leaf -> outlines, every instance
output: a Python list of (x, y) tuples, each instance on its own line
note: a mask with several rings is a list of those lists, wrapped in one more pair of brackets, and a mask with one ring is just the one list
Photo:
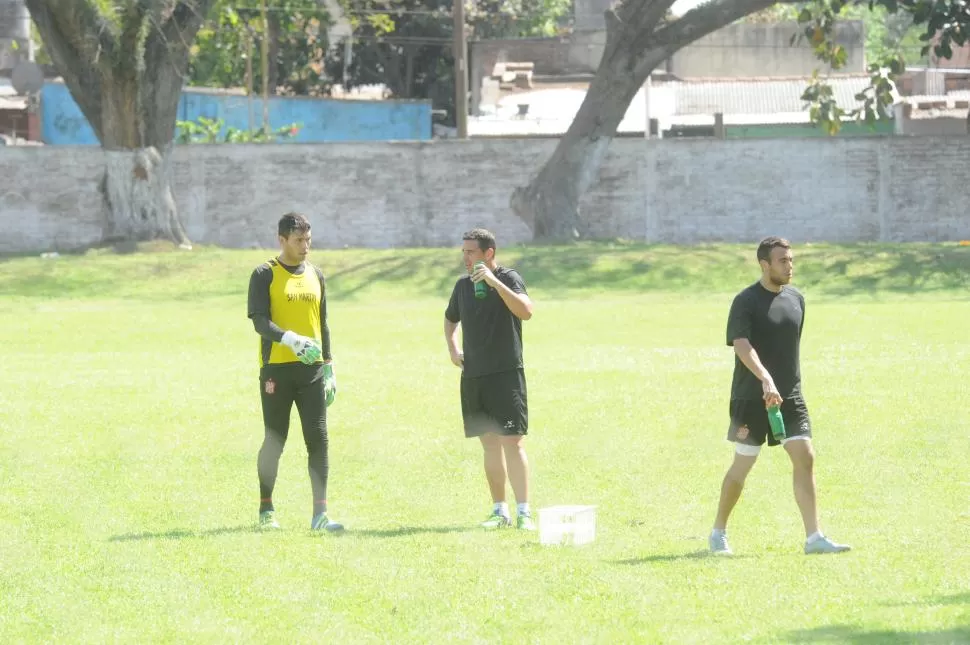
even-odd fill
[(836, 69), (844, 67), (848, 59), (848, 55), (846, 49), (840, 45), (839, 45), (834, 48), (832, 55), (832, 67)]

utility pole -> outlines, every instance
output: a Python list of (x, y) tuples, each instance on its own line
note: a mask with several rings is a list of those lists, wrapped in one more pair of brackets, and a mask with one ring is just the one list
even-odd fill
[(247, 105), (248, 111), (248, 134), (253, 134), (255, 119), (254, 120), (253, 100), (254, 80), (252, 59), (254, 54), (254, 34), (251, 26), (247, 22), (244, 34), (247, 49), (246, 60)]
[(270, 132), (269, 113), (269, 76), (268, 43), (269, 30), (268, 25), (268, 19), (265, 0), (260, 0), (260, 8), (263, 27), (263, 36), (261, 40), (261, 61), (262, 85), (263, 129), (265, 136), (269, 137)]
[(465, 14), (463, 0), (453, 0), (455, 79), (455, 101), (457, 136), (461, 139), (466, 139), (468, 135), (467, 129), (468, 107), (468, 78), (467, 55), (467, 38), (465, 30)]

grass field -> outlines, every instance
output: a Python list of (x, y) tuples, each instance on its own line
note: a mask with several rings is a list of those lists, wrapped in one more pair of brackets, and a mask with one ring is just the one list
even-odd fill
[(489, 509), (478, 444), (461, 438), (457, 371), (448, 360), (442, 334), (443, 308), (461, 266), (459, 249), (314, 252), (329, 278), (331, 319), (339, 394), (330, 412), (331, 513), (349, 527), (344, 537), (310, 535), (310, 487), (296, 415), (274, 498), (284, 531), (270, 536), (253, 532), (257, 500), (255, 459), (262, 433), (258, 402), (255, 335), (245, 314), (248, 273), (271, 252), (211, 250), (0, 259), (0, 520), (0, 642), (230, 642), (795, 643), (970, 643), (970, 249), (949, 245), (796, 247), (795, 282), (808, 298), (802, 372), (814, 424), (822, 529), (855, 550), (840, 556), (806, 557), (785, 454), (764, 450), (730, 525), (734, 559), (705, 557), (706, 541), (731, 448), (724, 440), (732, 355), (724, 340), (727, 310), (734, 293), (756, 279), (753, 248), (723, 245), (682, 248), (600, 243), (500, 250), (500, 260), (521, 269), (537, 306), (525, 328), (535, 508), (562, 503), (596, 504), (597, 540), (582, 547), (542, 547), (535, 534), (477, 529)]

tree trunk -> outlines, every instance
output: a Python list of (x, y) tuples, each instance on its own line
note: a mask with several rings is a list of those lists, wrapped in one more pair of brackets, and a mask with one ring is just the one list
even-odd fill
[(105, 149), (105, 173), (101, 182), (104, 210), (104, 231), (102, 237), (105, 242), (136, 241), (163, 237), (190, 249), (190, 245), (178, 215), (170, 184), (169, 158), (172, 148), (178, 107), (188, 63), (189, 47), (215, 0), (184, 0), (173, 7), (160, 0), (147, 0), (120, 5), (119, 26), (113, 29), (89, 3), (72, 0), (26, 0), (30, 13), (60, 74)]
[(161, 238), (174, 241), (184, 248), (191, 248), (178, 214), (170, 183), (170, 147), (161, 152), (152, 146), (134, 151), (125, 150), (107, 151), (105, 155), (106, 171), (101, 185), (105, 211), (105, 228), (103, 236), (103, 243), (115, 243), (123, 241), (144, 241)]
[[(574, 239), (586, 236), (587, 228), (579, 210), (579, 201), (593, 183), (618, 127), (632, 99), (644, 82), (648, 72), (637, 74), (624, 72), (630, 62), (623, 57), (609, 58), (605, 55), (585, 99), (568, 130), (560, 140), (552, 156), (528, 186), (516, 188), (512, 195), (511, 204), (513, 211), (529, 225), (536, 239), (557, 240)], [(645, 64), (651, 70), (663, 60), (663, 53), (657, 53)]]
[(512, 210), (529, 225), (536, 239), (551, 240), (576, 239), (587, 235), (587, 226), (581, 215), (579, 204), (581, 198), (593, 184), (613, 138), (631, 102), (648, 75), (667, 55), (661, 50), (652, 50), (638, 65), (619, 43), (615, 44), (610, 55), (609, 36), (607, 49), (584, 101), (569, 128), (560, 141), (551, 157), (528, 186), (515, 188), (511, 200)]
[(684, 46), (749, 14), (775, 4), (777, 0), (713, 0), (688, 11), (680, 18), (667, 22), (667, 14), (674, 0), (625, 0), (616, 7), (606, 12), (607, 42), (594, 79), (576, 116), (552, 155), (527, 186), (515, 188), (510, 200), (510, 207), (531, 229), (536, 240), (557, 240), (574, 239), (586, 235), (587, 229), (579, 208), (579, 200), (593, 184), (611, 141), (633, 98), (648, 76), (658, 65)]
[[(116, 243), (123, 240), (140, 241), (167, 239), (187, 249), (192, 247), (180, 219), (171, 186), (170, 160), (172, 151), (175, 125), (181, 93), (182, 77), (170, 52), (162, 47), (145, 47), (145, 72), (131, 85), (103, 84), (102, 143), (107, 152), (105, 173), (102, 183), (104, 227), (103, 242)], [(123, 109), (107, 109), (116, 105)]]

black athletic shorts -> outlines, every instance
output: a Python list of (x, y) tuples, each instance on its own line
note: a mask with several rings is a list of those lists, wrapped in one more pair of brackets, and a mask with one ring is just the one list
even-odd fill
[(487, 432), (495, 432), (502, 435), (526, 435), (528, 427), (527, 391), (524, 369), (521, 368), (477, 377), (462, 377), (460, 387), (462, 412), (465, 436), (469, 438), (481, 436)]
[(326, 435), (326, 408), (323, 377), (323, 364), (305, 365), (301, 363), (268, 364), (261, 368), (259, 378), (262, 409), (265, 428), (279, 436), (285, 441), (288, 434), (291, 411), (295, 403), (298, 410), (305, 439), (309, 447), (319, 441), (319, 437)]
[[(763, 445), (766, 441), (770, 447), (781, 444), (772, 435), (765, 405), (763, 399), (749, 400), (735, 399), (730, 402), (730, 423), (727, 437), (729, 441), (756, 446)], [(807, 407), (801, 394), (783, 400), (781, 410), (784, 421), (786, 438), (797, 436), (811, 437), (811, 423)]]

